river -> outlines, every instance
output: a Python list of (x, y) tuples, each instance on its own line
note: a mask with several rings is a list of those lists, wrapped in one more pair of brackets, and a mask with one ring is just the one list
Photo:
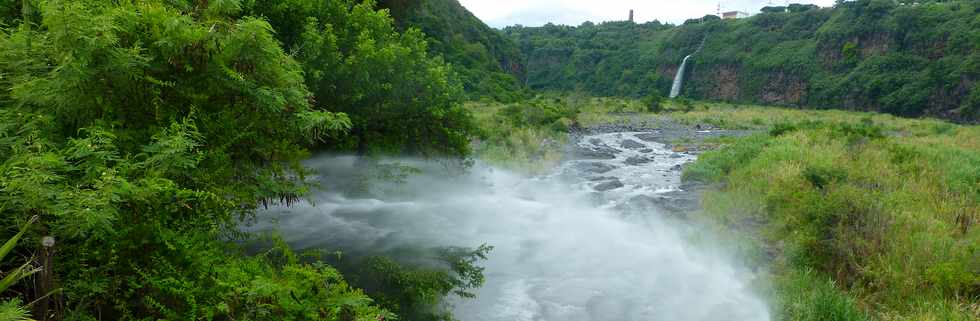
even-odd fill
[(323, 155), (305, 163), (320, 172), (325, 191), (314, 194), (315, 206), (309, 204), (266, 210), (252, 230), (279, 228), (286, 241), (297, 248), (326, 247), (357, 253), (389, 253), (407, 246), (478, 246), (485, 243), (495, 247), (485, 264), (486, 285), (476, 292), (477, 298), (452, 300), (455, 316), (464, 321), (582, 320), (611, 321), (653, 320), (676, 321), (770, 320), (768, 305), (750, 288), (751, 273), (731, 261), (720, 246), (712, 246), (710, 237), (698, 236), (699, 242), (690, 242), (698, 227), (680, 220), (687, 205), (682, 198), (691, 196), (681, 189), (680, 166), (696, 159), (696, 155), (674, 151), (658, 141), (658, 132), (621, 132), (583, 135), (577, 139), (570, 158), (547, 174), (529, 178), (478, 163), (465, 173), (448, 173), (437, 163), (406, 160), (400, 162), (424, 169), (400, 183), (371, 180), (359, 171), (357, 158)]

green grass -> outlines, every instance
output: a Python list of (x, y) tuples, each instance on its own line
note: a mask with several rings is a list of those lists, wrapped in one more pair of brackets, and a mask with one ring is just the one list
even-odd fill
[(477, 122), (480, 133), (478, 139), (473, 145), (476, 158), (496, 166), (524, 173), (540, 173), (556, 165), (561, 160), (562, 150), (568, 140), (567, 127), (562, 128), (568, 120), (556, 119), (557, 125), (533, 125), (517, 123), (503, 115), (506, 107), (521, 106), (517, 104), (505, 104), (485, 102), (470, 102), (465, 106), (472, 111)]
[[(718, 108), (675, 115), (679, 119), (697, 122), (706, 119), (724, 119), (728, 128), (774, 128), (769, 133), (747, 137), (704, 155), (684, 172), (685, 179), (717, 183), (718, 188), (704, 195), (705, 216), (732, 228), (761, 234), (777, 257), (772, 263), (784, 320), (857, 320), (862, 318), (844, 308), (851, 299), (864, 311), (879, 320), (977, 320), (980, 295), (980, 169), (980, 127), (959, 126), (938, 121), (901, 119), (888, 116), (832, 111), (803, 111), (749, 107), (745, 108)], [(850, 299), (841, 301), (809, 285), (815, 278), (832, 278), (835, 288)], [(799, 277), (810, 272), (815, 277)]]
[(854, 299), (845, 293), (839, 291), (834, 281), (811, 270), (793, 271), (788, 274), (784, 275), (780, 281), (784, 286), (780, 288), (779, 301), (781, 308), (778, 312), (777, 317), (782, 319), (800, 321), (864, 321), (869, 320), (869, 316), (858, 307)]

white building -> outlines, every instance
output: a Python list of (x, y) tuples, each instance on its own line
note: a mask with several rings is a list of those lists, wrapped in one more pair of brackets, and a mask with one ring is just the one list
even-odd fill
[(741, 11), (731, 11), (729, 12), (725, 12), (721, 14), (723, 19), (736, 19), (747, 18), (751, 15), (749, 13)]

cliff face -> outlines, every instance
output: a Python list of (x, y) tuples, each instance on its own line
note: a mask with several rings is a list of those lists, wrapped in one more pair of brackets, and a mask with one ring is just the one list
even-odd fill
[[(980, 54), (978, 50), (980, 33), (980, 1), (959, 1), (903, 6), (880, 0), (859, 0), (841, 4), (837, 7), (785, 13), (768, 13), (741, 20), (704, 19), (703, 24), (695, 21), (680, 26), (615, 22), (575, 27), (550, 25), (536, 28), (508, 28), (503, 31), (517, 42), (527, 62), (528, 84), (532, 89), (559, 90), (583, 90), (599, 95), (642, 96), (655, 90), (665, 95), (683, 57), (694, 51), (703, 38), (708, 37), (705, 47), (689, 64), (683, 95), (693, 98), (783, 105), (872, 110), (907, 116), (934, 116), (963, 121), (976, 121), (980, 111), (980, 90), (976, 81), (980, 72)], [(604, 74), (617, 69), (616, 75)]]

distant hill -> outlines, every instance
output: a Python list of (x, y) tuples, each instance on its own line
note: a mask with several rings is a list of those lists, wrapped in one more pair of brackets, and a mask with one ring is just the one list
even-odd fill
[(526, 62), (528, 87), (539, 90), (579, 90), (598, 95), (639, 97), (655, 91), (666, 95), (682, 59), (706, 39), (704, 50), (690, 62), (683, 96), (701, 99), (783, 105), (880, 111), (905, 116), (934, 116), (964, 121), (977, 121), (980, 114), (980, 14), (980, 1), (923, 2), (913, 5), (899, 5), (889, 0), (859, 0), (839, 3), (834, 9), (796, 6), (782, 10), (770, 8), (770, 12), (739, 20), (721, 20), (715, 16), (691, 20), (680, 26), (652, 23), (610, 22), (597, 25), (589, 23), (578, 26), (509, 27), (503, 31), (518, 43)]
[(378, 3), (379, 7), (388, 9), (400, 28), (419, 27), (427, 36), (431, 52), (442, 56), (454, 66), (471, 98), (488, 97), (503, 101), (512, 101), (521, 97), (525, 72), (519, 49), (513, 40), (505, 36), (499, 31), (489, 27), (467, 10), (456, 0), (383, 0)]

